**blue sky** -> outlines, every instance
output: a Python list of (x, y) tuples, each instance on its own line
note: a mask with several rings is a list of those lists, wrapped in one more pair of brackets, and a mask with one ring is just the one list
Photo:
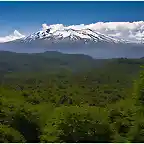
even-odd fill
[(100, 21), (105, 22), (119, 22), (130, 21), (128, 22), (137, 21), (143, 21), (144, 19), (144, 2), (120, 2), (116, 1), (110, 2), (76, 2), (63, 2), (54, 2), (56, 1), (50, 2), (22, 2), (18, 1), (20, 2), (0, 2), (0, 36), (2, 35), (6, 35), (14, 31), (15, 29), (23, 33), (30, 33), (36, 31), (40, 29), (42, 24), (44, 23), (51, 24), (56, 24), (58, 23), (66, 25), (79, 24), (86, 24), (95, 23)]

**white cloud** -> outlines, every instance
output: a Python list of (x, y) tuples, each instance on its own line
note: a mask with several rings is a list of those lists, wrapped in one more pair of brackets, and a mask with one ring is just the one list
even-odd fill
[(117, 38), (121, 38), (127, 40), (131, 40), (135, 41), (140, 40), (143, 38), (144, 38), (144, 21), (140, 21), (136, 22), (99, 22), (91, 24), (85, 25), (86, 24), (75, 25), (65, 26), (62, 24), (57, 24), (48, 26), (45, 24), (43, 24), (45, 28), (52, 28), (53, 31), (61, 29), (66, 29), (70, 28), (77, 29), (84, 29), (89, 28), (98, 32), (112, 36)]
[(13, 34), (3, 37), (0, 37), (0, 43), (8, 42), (11, 41), (25, 37), (25, 36), (20, 33), (16, 30), (13, 32)]
[(42, 24), (42, 30), (44, 31), (48, 29), (48, 25), (46, 24)]

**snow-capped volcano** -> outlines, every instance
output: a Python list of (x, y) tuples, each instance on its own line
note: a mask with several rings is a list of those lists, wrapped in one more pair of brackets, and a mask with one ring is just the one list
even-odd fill
[(26, 37), (25, 36), (25, 41), (29, 42), (30, 41), (44, 39), (48, 40), (52, 40), (55, 42), (59, 41), (58, 42), (66, 40), (75, 41), (80, 41), (78, 40), (85, 41), (101, 42), (118, 43), (144, 43), (144, 21), (140, 21), (136, 22), (108, 22), (102, 23), (104, 22), (98, 22), (94, 24), (84, 25), (85, 24), (75, 25), (65, 26), (62, 24), (54, 24), (52, 25), (42, 24), (42, 30), (41, 30)]
[(113, 38), (111, 37), (100, 33), (87, 28), (88, 29), (83, 29), (79, 30), (70, 28), (56, 29), (56, 30), (52, 28), (48, 28), (43, 30), (42, 30), (28, 36), (21, 40), (24, 42), (30, 42), (36, 40), (45, 40), (55, 42), (76, 42), (83, 41), (84, 43), (91, 42), (98, 42), (115, 43), (123, 43), (127, 41), (122, 40), (117, 40), (119, 39)]

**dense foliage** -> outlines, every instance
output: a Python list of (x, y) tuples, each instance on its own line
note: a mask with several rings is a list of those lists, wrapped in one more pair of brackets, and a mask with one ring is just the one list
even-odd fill
[(80, 55), (68, 55), (55, 52), (48, 52), (41, 54), (20, 54), (5, 52), (1, 52), (0, 55), (0, 142), (144, 142), (144, 109), (143, 105), (144, 101), (144, 74), (141, 66), (144, 65), (144, 59), (117, 59), (95, 60), (88, 56)]

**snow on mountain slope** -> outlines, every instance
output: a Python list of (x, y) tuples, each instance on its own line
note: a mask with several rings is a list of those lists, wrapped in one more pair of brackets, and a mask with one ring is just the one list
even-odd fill
[(79, 30), (70, 28), (66, 28), (54, 29), (50, 27), (50, 28), (45, 29), (41, 31), (39, 31), (33, 34), (28, 36), (29, 37), (25, 37), (22, 41), (26, 42), (30, 42), (38, 39), (41, 40), (52, 40), (53, 42), (68, 41), (76, 41), (93, 42), (98, 42), (115, 43), (125, 43), (125, 41), (123, 40), (119, 40), (106, 35), (102, 34), (98, 32), (96, 32), (90, 29), (83, 29)]

